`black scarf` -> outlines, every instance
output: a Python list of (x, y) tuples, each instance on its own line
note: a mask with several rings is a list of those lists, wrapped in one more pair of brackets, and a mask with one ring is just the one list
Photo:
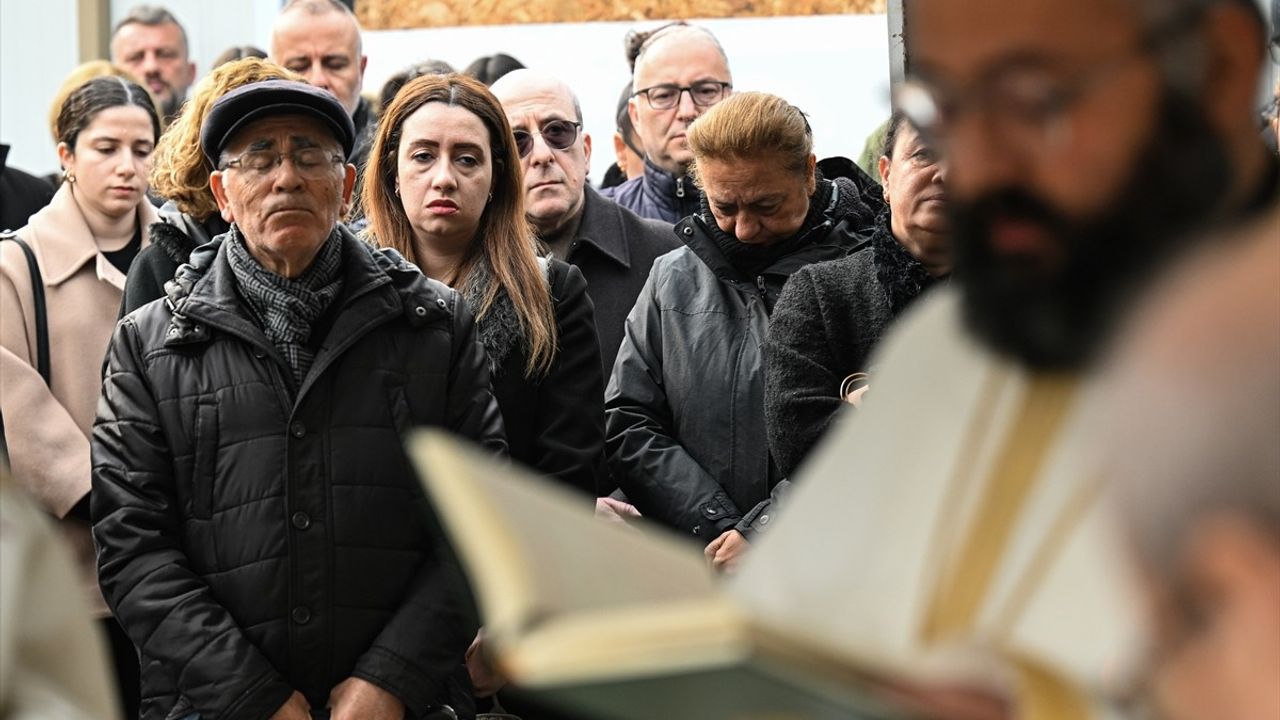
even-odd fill
[(937, 281), (916, 258), (902, 246), (892, 234), (889, 212), (887, 208), (877, 219), (872, 241), (873, 262), (878, 280), (888, 298), (892, 315), (896, 317), (920, 295)]
[[(809, 231), (825, 222), (832, 210), (833, 183), (819, 176), (814, 193), (810, 195), (808, 212), (799, 230), (789, 238), (764, 245), (743, 243), (719, 228), (711, 212), (705, 194), (701, 200), (701, 214), (707, 232), (719, 248), (728, 263), (745, 278), (751, 278), (759, 275), (779, 259), (788, 255), (812, 241)], [(846, 189), (841, 187), (840, 194), (846, 194)]]
[(325, 241), (310, 267), (298, 279), (289, 279), (266, 270), (249, 252), (237, 227), (233, 225), (226, 240), (228, 261), (242, 296), (264, 333), (284, 357), (290, 367), (295, 382), (300, 386), (312, 364), (315, 355), (309, 344), (314, 323), (320, 318), (340, 292), (343, 284), (341, 271), (342, 239), (336, 227)]

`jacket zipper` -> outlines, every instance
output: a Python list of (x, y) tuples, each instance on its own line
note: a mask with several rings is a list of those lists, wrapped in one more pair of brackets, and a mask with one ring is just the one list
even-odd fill
[(763, 275), (758, 275), (756, 278), (756, 282), (757, 288), (760, 294), (762, 301), (765, 299), (767, 290), (766, 287), (765, 279)]
[(682, 199), (685, 197), (684, 182), (685, 177), (677, 177), (676, 180), (676, 197)]

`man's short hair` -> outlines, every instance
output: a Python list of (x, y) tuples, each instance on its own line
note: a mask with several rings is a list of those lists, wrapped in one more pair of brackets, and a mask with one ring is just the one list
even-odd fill
[(338, 12), (350, 16), (354, 19), (355, 15), (349, 6), (339, 0), (288, 0), (281, 9), (281, 14), (297, 10), (301, 10), (313, 15), (324, 14), (330, 12)]
[(161, 6), (149, 5), (135, 5), (129, 10), (128, 14), (115, 25), (112, 31), (112, 39), (116, 36), (124, 26), (135, 24), (140, 24), (145, 26), (154, 27), (169, 24), (176, 26), (180, 32), (184, 55), (189, 55), (189, 43), (185, 28), (169, 10)]

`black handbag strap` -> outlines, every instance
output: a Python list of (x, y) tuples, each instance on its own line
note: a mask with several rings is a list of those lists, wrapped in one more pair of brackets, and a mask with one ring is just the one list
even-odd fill
[(42, 276), (33, 251), (28, 243), (11, 231), (0, 232), (0, 241), (12, 241), (18, 245), (24, 254), (28, 268), (32, 286), (36, 331), (36, 348), (35, 367), (47, 385), (51, 386), (50, 352), (46, 300)]

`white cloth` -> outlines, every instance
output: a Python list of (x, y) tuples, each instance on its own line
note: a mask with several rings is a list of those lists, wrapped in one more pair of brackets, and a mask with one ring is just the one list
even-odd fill
[[(734, 593), (766, 617), (794, 618), (788, 630), (875, 654), (908, 659), (929, 646), (921, 634), (939, 576), (963, 544), (993, 464), (1032, 379), (1026, 371), (982, 348), (963, 331), (955, 288), (941, 288), (907, 315), (882, 348), (869, 392), (861, 408), (836, 426), (796, 476), (795, 490), (736, 578)], [(1110, 519), (1097, 494), (1089, 491), (1102, 477), (1091, 461), (1086, 390), (1082, 385), (1049, 447), (1012, 530), (965, 643), (1034, 659), (1076, 687), (1099, 693), (1126, 683), (1142, 646), (1139, 608)], [(823, 617), (821, 625), (803, 619)]]

